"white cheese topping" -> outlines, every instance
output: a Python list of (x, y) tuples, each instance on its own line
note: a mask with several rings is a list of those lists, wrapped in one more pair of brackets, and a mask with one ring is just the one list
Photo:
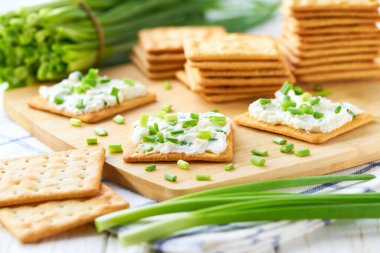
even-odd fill
[[(357, 107), (349, 103), (335, 103), (324, 97), (313, 97), (306, 100), (304, 95), (296, 95), (292, 88), (287, 94), (287, 96), (280, 90), (275, 93), (275, 98), (271, 100), (271, 103), (262, 105), (259, 99), (251, 104), (250, 103), (249, 110), (250, 116), (260, 121), (263, 121), (272, 124), (286, 125), (294, 128), (314, 132), (329, 133), (349, 122), (353, 120), (354, 115), (363, 113), (363, 111)], [(321, 113), (324, 115), (320, 118), (316, 117), (311, 114), (306, 113), (299, 115), (295, 115), (288, 111), (281, 108), (282, 103), (288, 98), (292, 101), (296, 103), (295, 109), (300, 109), (300, 105), (306, 105), (312, 108), (313, 112)], [(311, 105), (310, 101), (320, 98), (320, 101), (315, 105)], [(341, 109), (337, 114), (336, 109), (339, 105)]]
[[(198, 114), (199, 117), (195, 126), (184, 127), (184, 122), (194, 120), (191, 116), (191, 113), (178, 112), (177, 115), (178, 121), (173, 123), (168, 122), (164, 119), (159, 118), (155, 116), (149, 116), (147, 126), (141, 126), (139, 121), (134, 122), (133, 126), (134, 128), (131, 140), (137, 146), (137, 150), (143, 151), (148, 154), (151, 153), (174, 153), (197, 154), (202, 154), (208, 152), (215, 154), (219, 154), (225, 151), (227, 147), (227, 137), (230, 133), (231, 129), (231, 120), (220, 113), (210, 112)], [(149, 128), (154, 128), (155, 122), (158, 127), (159, 131), (163, 135), (164, 141), (158, 139), (157, 134), (150, 133)], [(221, 117), (225, 119), (225, 124), (214, 124), (210, 118)], [(210, 135), (210, 138), (199, 138), (199, 131), (204, 131)], [(148, 136), (153, 138), (154, 142), (148, 142), (144, 141), (143, 136)], [(179, 134), (172, 134), (176, 131), (180, 131), (183, 130), (183, 133)]]
[[(41, 86), (39, 90), (39, 94), (48, 100), (50, 105), (60, 110), (77, 115), (92, 112), (96, 112), (108, 107), (116, 106), (117, 104), (143, 96), (147, 95), (148, 92), (143, 84), (130, 80), (131, 84), (119, 79), (109, 79), (105, 82), (101, 80), (107, 80), (104, 78), (96, 78), (96, 86), (85, 86), (89, 89), (81, 93), (77, 92), (79, 86), (79, 88), (83, 85), (81, 79), (82, 76), (80, 72), (74, 72), (69, 75), (68, 79), (65, 79), (59, 83), (51, 87)], [(113, 95), (111, 94), (113, 87), (118, 89), (117, 95)], [(83, 106), (78, 106), (79, 102)]]

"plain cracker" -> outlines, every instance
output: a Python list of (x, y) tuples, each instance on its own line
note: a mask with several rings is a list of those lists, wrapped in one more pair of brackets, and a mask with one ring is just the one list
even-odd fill
[(132, 52), (138, 56), (139, 58), (144, 59), (150, 63), (154, 63), (158, 64), (163, 63), (163, 64), (172, 63), (178, 63), (185, 62), (186, 59), (184, 54), (182, 53), (184, 52), (178, 53), (164, 53), (156, 54), (148, 53), (144, 52), (140, 45), (138, 45), (133, 48)]
[(150, 71), (146, 69), (138, 59), (131, 58), (132, 62), (137, 69), (144, 75), (148, 78), (151, 79), (158, 79), (156, 80), (163, 79), (169, 79), (174, 77), (177, 70), (172, 70), (154, 71)]
[(81, 121), (91, 123), (97, 122), (128, 110), (150, 103), (156, 101), (156, 95), (149, 92), (146, 96), (138, 97), (134, 99), (120, 103), (119, 105), (112, 107), (105, 108), (97, 112), (91, 112), (78, 115), (63, 111), (56, 108), (50, 105), (48, 101), (44, 98), (39, 96), (32, 98), (32, 100), (28, 102), (28, 106), (32, 108), (52, 113), (67, 117), (80, 119)]
[(366, 18), (368, 19), (360, 18), (334, 18), (312, 19), (296, 19), (292, 17), (286, 17), (284, 21), (282, 22), (287, 22), (301, 30), (308, 29), (330, 27), (334, 27), (354, 25), (372, 25), (379, 21), (380, 20), (380, 16), (379, 16), (375, 18)]
[(351, 10), (353, 11), (358, 10), (375, 10), (379, 7), (377, 0), (283, 0), (283, 5), (289, 8), (294, 11), (302, 11), (304, 10), (309, 11), (313, 10), (317, 11), (318, 10), (322, 11), (327, 10), (338, 10), (336, 11)]
[(296, 75), (313, 74), (319, 74), (327, 72), (343, 71), (354, 70), (352, 71), (361, 70), (373, 70), (377, 68), (379, 68), (378, 64), (373, 61), (365, 61), (361, 62), (352, 62), (336, 63), (324, 65), (317, 66), (299, 67), (296, 68), (291, 71)]
[(302, 36), (309, 35), (327, 35), (346, 34), (346, 35), (358, 33), (360, 34), (363, 33), (377, 33), (378, 29), (375, 24), (371, 25), (357, 25), (337, 26), (333, 27), (317, 28), (310, 29), (310, 28), (301, 29), (293, 25), (288, 23), (284, 23), (283, 28), (284, 29)]
[(71, 200), (53, 201), (35, 205), (6, 208), (0, 209), (0, 221), (18, 240), (24, 243), (33, 243), (45, 238), (94, 221), (99, 216), (123, 209), (128, 208), (129, 204), (106, 185), (102, 185), (99, 193), (95, 197), (75, 200)]
[(133, 52), (130, 56), (131, 61), (137, 65), (138, 64), (144, 69), (150, 72), (155, 73), (153, 72), (167, 71), (183, 69), (184, 62), (162, 63), (149, 63), (146, 59), (142, 59), (135, 54)]
[(242, 62), (234, 61), (236, 62), (209, 61), (201, 62), (187, 61), (187, 62), (191, 67), (198, 68), (202, 70), (204, 69), (209, 70), (239, 70), (244, 71), (248, 70), (271, 69), (280, 70), (284, 70), (285, 64), (282, 59), (282, 61), (262, 61)]
[(235, 118), (234, 122), (239, 125), (257, 129), (279, 134), (287, 136), (301, 140), (311, 143), (317, 144), (322, 143), (337, 136), (345, 133), (359, 127), (364, 125), (374, 120), (374, 117), (370, 114), (360, 114), (355, 117), (352, 121), (347, 123), (341, 127), (329, 133), (314, 133), (301, 130), (293, 128), (288, 126), (282, 125), (275, 125), (260, 121), (250, 117), (249, 112), (240, 115)]
[(345, 80), (368, 79), (380, 79), (380, 68), (376, 68), (378, 69), (364, 70), (358, 70), (342, 71), (330, 72), (313, 74), (297, 75), (297, 80), (301, 82), (308, 83), (335, 81)]
[(42, 155), (1, 160), (0, 161), (0, 207), (5, 206), (16, 205), (69, 198), (90, 197), (95, 195), (99, 192), (102, 172), (105, 157), (105, 150), (102, 148), (83, 148), (85, 149), (72, 150)]

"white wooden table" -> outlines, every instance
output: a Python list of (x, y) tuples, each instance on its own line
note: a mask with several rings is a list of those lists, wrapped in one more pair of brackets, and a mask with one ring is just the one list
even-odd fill
[[(305, 252), (313, 253), (330, 252), (345, 252), (350, 253), (373, 252), (379, 252), (380, 240), (380, 220), (356, 220), (352, 221), (338, 221), (329, 226), (320, 229), (283, 245), (277, 250), (273, 249), (273, 251), (284, 253), (290, 252), (294, 253)], [(97, 234), (92, 225), (86, 225), (49, 239), (38, 244), (28, 245), (22, 245), (16, 240), (0, 225), (0, 253), (80, 253), (114, 253), (125, 252), (125, 249), (119, 245), (115, 237), (104, 234)], [(274, 20), (251, 32), (270, 34), (275, 36), (279, 35), (281, 18), (278, 15)], [(26, 3), (41, 2), (45, 0), (16, 0), (10, 1), (0, 0), (0, 10), (3, 11)], [(2, 98), (0, 94), (0, 104), (2, 104)], [(136, 204), (132, 202), (132, 206)]]

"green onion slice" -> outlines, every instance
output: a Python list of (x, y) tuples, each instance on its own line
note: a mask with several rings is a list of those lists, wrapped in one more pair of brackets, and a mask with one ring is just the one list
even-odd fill
[(266, 161), (264, 161), (266, 160), (260, 157), (254, 156), (253, 156), (250, 161), (251, 161), (251, 164), (259, 167), (263, 167), (264, 166)]
[(162, 108), (162, 112), (163, 111), (166, 113), (170, 113), (172, 110), (172, 105), (170, 104), (166, 105), (165, 104)]
[(206, 140), (210, 140), (212, 137), (211, 131), (203, 130), (205, 131), (199, 131), (197, 135), (197, 138)]
[(163, 84), (163, 88), (166, 90), (171, 90), (172, 88), (172, 86), (170, 82), (168, 81), (164, 81)]
[(177, 166), (182, 169), (186, 169), (185, 170), (189, 169), (190, 164), (187, 162), (183, 160), (178, 160), (177, 162)]
[(347, 109), (347, 111), (354, 119), (356, 116), (356, 114), (352, 111), (349, 109)]
[(156, 141), (156, 136), (148, 135), (144, 135), (143, 134), (142, 139), (144, 142), (155, 143)]
[(164, 176), (165, 180), (169, 181), (170, 182), (176, 182), (177, 178), (177, 176), (173, 174), (169, 173), (166, 173)]
[(293, 84), (288, 81), (285, 81), (281, 88), (280, 89), (281, 92), (286, 95), (292, 88), (293, 90)]
[(85, 107), (83, 100), (84, 99), (79, 99), (76, 104), (75, 107), (75, 108), (80, 109), (84, 109)]
[(342, 108), (342, 107), (343, 106), (339, 105), (335, 108), (334, 112), (337, 114), (339, 114)]
[(135, 86), (137, 82), (134, 80), (128, 78), (124, 78), (124, 83), (132, 87), (134, 87)]
[(255, 148), (251, 150), (251, 152), (253, 155), (262, 156), (266, 156), (268, 155), (268, 151), (266, 150), (264, 150), (256, 149)]
[(225, 126), (227, 124), (227, 120), (225, 116), (211, 116), (209, 119), (210, 122), (216, 125), (221, 126)]
[(87, 138), (86, 141), (87, 144), (90, 145), (96, 145), (98, 142), (97, 138)]
[(269, 99), (260, 98), (259, 101), (261, 105), (271, 104), (273, 102), (271, 101), (273, 100)]
[(191, 113), (190, 116), (191, 118), (198, 121), (199, 119), (199, 114), (195, 113)]
[(108, 146), (108, 149), (110, 153), (119, 153), (123, 152), (123, 149), (121, 144), (112, 144)]
[(184, 134), (184, 130), (174, 130), (176, 131), (171, 131), (170, 133), (171, 135), (175, 135)]
[(156, 170), (156, 164), (152, 164), (147, 166), (144, 168), (145, 171), (150, 172)]
[(141, 113), (140, 120), (140, 126), (146, 127), (148, 123), (149, 118), (149, 114), (147, 114), (143, 113), (142, 115)]
[(197, 126), (198, 122), (198, 120), (194, 119), (192, 119), (190, 120), (185, 121), (182, 123), (182, 127), (185, 128), (191, 127), (193, 126)]
[(303, 93), (301, 98), (303, 102), (305, 102), (309, 101), (312, 97), (312, 96), (309, 92), (305, 92)]
[(94, 132), (95, 132), (96, 135), (101, 136), (107, 136), (108, 134), (108, 132), (107, 131), (100, 128), (95, 128)]
[(165, 140), (172, 143), (177, 144), (179, 143), (179, 140), (175, 138), (166, 137)]
[(283, 145), (287, 143), (287, 140), (279, 137), (276, 137), (272, 139), (273, 143), (280, 145)]
[(303, 87), (297, 86), (296, 85), (293, 89), (295, 94), (298, 95), (302, 95), (304, 92), (305, 91), (301, 88)]
[(301, 150), (295, 151), (295, 152), (294, 154), (299, 157), (311, 156), (310, 155), (310, 150), (308, 149), (303, 149), (305, 150)]
[(313, 99), (310, 101), (310, 103), (313, 107), (314, 106), (318, 104), (319, 104), (320, 100), (320, 97), (317, 97)]
[(77, 127), (80, 127), (82, 124), (81, 120), (73, 118), (69, 118), (71, 119), (69, 121), (70, 125)]
[(124, 124), (125, 122), (125, 118), (121, 115), (115, 115), (117, 116), (113, 117), (113, 121), (117, 124)]
[(121, 103), (119, 101), (119, 97), (118, 95), (120, 90), (118, 88), (114, 87), (113, 86), (110, 94), (115, 97), (117, 104)]
[(226, 171), (232, 171), (235, 167), (234, 163), (230, 163), (226, 165), (224, 169)]
[(294, 144), (290, 143), (290, 144), (285, 145), (280, 148), (280, 151), (283, 153), (288, 153), (292, 152), (294, 148)]
[(60, 105), (64, 103), (65, 101), (63, 97), (64, 96), (58, 95), (54, 97), (54, 102), (56, 105)]
[(175, 112), (174, 114), (166, 114), (165, 116), (165, 120), (168, 122), (177, 122), (178, 120), (178, 116)]
[(211, 180), (211, 176), (209, 175), (205, 175), (199, 174), (195, 176), (196, 180), (199, 181), (209, 181)]
[(324, 117), (324, 114), (319, 112), (315, 112), (314, 111), (313, 116), (315, 119), (320, 119)]

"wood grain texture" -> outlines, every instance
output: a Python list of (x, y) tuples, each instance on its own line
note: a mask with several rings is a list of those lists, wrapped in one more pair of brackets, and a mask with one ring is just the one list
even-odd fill
[[(279, 146), (272, 143), (271, 139), (277, 135), (234, 125), (234, 161), (237, 168), (231, 172), (224, 171), (225, 163), (215, 163), (191, 162), (191, 169), (187, 171), (178, 169), (174, 162), (162, 163), (157, 163), (157, 171), (146, 173), (143, 168), (148, 164), (137, 164), (123, 163), (122, 154), (107, 154), (104, 176), (114, 182), (127, 187), (153, 199), (162, 200), (196, 191), (227, 185), (277, 178), (319, 175), (348, 168), (374, 160), (380, 159), (380, 126), (379, 122), (380, 110), (380, 102), (378, 98), (380, 91), (379, 82), (371, 82), (367, 81), (359, 83), (344, 83), (327, 86), (332, 90), (331, 99), (338, 101), (348, 101), (375, 115), (375, 122), (352, 131), (320, 145), (310, 144), (293, 139), (289, 139), (299, 149), (309, 148), (313, 154), (309, 157), (300, 158), (292, 155), (285, 155), (279, 152)], [(175, 111), (184, 111), (203, 112), (215, 108), (232, 118), (246, 111), (250, 101), (245, 100), (229, 103), (216, 105), (206, 101), (177, 82), (172, 80), (173, 89), (169, 91), (163, 89), (162, 82), (154, 82), (143, 77), (134, 67), (125, 65), (102, 71), (112, 77), (128, 77), (142, 81), (153, 92), (157, 94), (158, 102), (134, 109), (123, 114), (126, 118), (126, 125), (118, 125), (109, 120), (102, 121), (96, 124), (85, 124), (80, 128), (75, 128), (70, 126), (67, 118), (30, 109), (26, 105), (27, 99), (36, 94), (38, 87), (29, 87), (6, 92), (4, 100), (5, 109), (12, 119), (25, 128), (40, 140), (56, 150), (64, 150), (74, 147), (86, 147), (86, 139), (94, 135), (93, 131), (95, 127), (100, 127), (110, 132), (108, 137), (98, 137), (99, 146), (106, 147), (110, 144), (127, 143), (128, 127), (142, 112), (157, 113), (164, 104), (172, 104)], [(250, 163), (250, 152), (251, 148), (267, 149), (270, 155), (266, 158), (267, 162), (264, 168), (253, 167)], [(199, 182), (195, 180), (195, 174), (207, 174), (212, 175), (213, 180), (208, 182)], [(178, 176), (178, 180), (175, 184), (164, 180), (164, 175), (168, 172), (174, 173)], [(310, 91), (310, 86), (304, 87)]]

